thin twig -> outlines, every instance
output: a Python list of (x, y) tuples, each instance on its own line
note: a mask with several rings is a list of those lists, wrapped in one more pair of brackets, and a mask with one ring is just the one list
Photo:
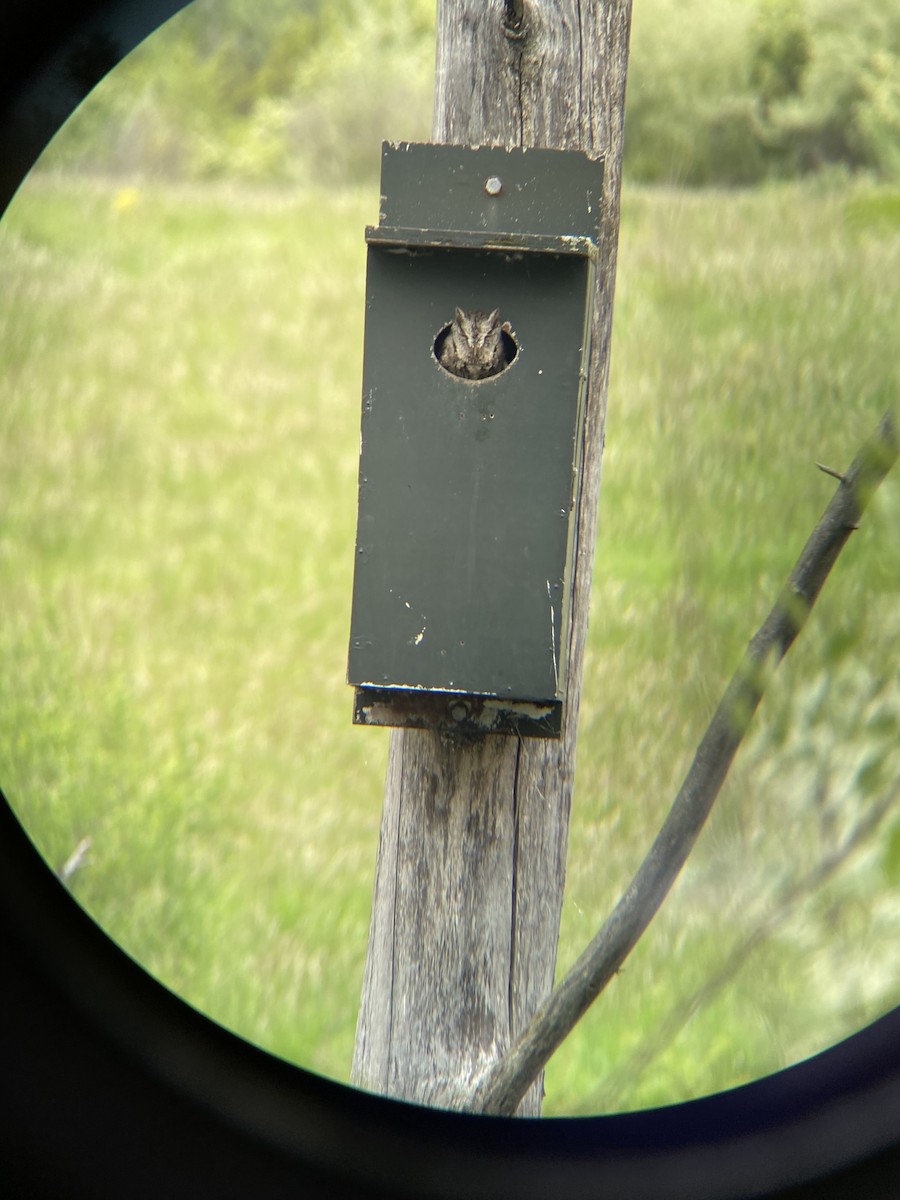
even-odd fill
[(834, 563), (874, 493), (898, 457), (898, 437), (890, 411), (882, 419), (873, 438), (861, 449), (807, 542), (773, 609), (751, 642), (712, 719), (674, 803), (649, 852), (611, 915), (562, 981), (540, 1007), (510, 1052), (483, 1073), (465, 1107), (470, 1111), (512, 1116), (525, 1092), (563, 1040), (616, 973), (645, 930), (673, 885), (706, 821), (740, 743), (763, 694), (767, 679), (786, 653), (800, 631)]
[(817, 462), (815, 465), (822, 472), (842, 482), (846, 482), (846, 477), (843, 473), (825, 465)]

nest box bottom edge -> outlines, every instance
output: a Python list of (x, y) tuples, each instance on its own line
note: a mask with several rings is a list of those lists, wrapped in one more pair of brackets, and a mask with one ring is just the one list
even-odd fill
[(561, 700), (518, 700), (484, 695), (414, 689), (359, 686), (355, 688), (353, 724), (425, 729), (448, 734), (475, 735), (490, 733), (514, 734), (523, 737), (560, 738), (563, 705)]

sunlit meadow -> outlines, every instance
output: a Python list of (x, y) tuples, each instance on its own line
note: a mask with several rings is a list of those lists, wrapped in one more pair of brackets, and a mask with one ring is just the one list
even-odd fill
[[(0, 227), (0, 578), (0, 783), (49, 865), (58, 870), (86, 837), (91, 845), (67, 886), (119, 945), (194, 1006), (273, 1053), (346, 1081), (365, 951), (388, 732), (352, 728), (345, 675), (355, 520), (366, 224), (377, 219), (378, 190), (200, 187), (66, 178), (45, 170), (26, 183)], [(626, 189), (597, 552), (559, 965), (564, 970), (586, 943), (632, 874), (675, 793), (718, 696), (836, 485), (814, 463), (843, 468), (898, 394), (897, 315), (900, 310), (900, 195), (869, 184), (834, 180), (733, 192)], [(866, 813), (899, 785), (900, 492), (889, 479), (840, 561), (806, 630), (776, 679), (694, 857), (646, 940), (548, 1068), (546, 1115), (650, 1106), (710, 1092), (771, 1072), (844, 1037), (896, 1003), (900, 992), (900, 827), (894, 810), (844, 858), (840, 851)], [(840, 861), (826, 881), (804, 889), (804, 878), (830, 854)]]

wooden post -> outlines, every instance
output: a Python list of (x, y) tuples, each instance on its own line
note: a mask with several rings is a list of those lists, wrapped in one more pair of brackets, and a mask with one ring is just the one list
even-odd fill
[[(585, 461), (577, 523), (573, 605), (563, 733), (559, 742), (493, 735), (463, 742), (416, 730), (393, 731), (391, 737), (369, 940), (351, 1079), (355, 1085), (391, 1096), (447, 1108), (461, 1108), (481, 1071), (504, 1054), (552, 987), (562, 901), (578, 709), (589, 602), (606, 400), (619, 213), (623, 115), (631, 0), (439, 0), (433, 141), (469, 145), (537, 146), (591, 150), (605, 154), (606, 162), (586, 417)], [(543, 1088), (538, 1079), (518, 1107), (519, 1115), (539, 1115)]]

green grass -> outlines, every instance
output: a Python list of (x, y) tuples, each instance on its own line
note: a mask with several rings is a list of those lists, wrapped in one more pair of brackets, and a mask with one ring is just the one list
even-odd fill
[[(0, 579), (0, 782), (45, 858), (57, 867), (87, 835), (91, 858), (70, 882), (77, 899), (127, 951), (197, 1008), (276, 1054), (346, 1080), (362, 974), (388, 733), (352, 728), (345, 674), (355, 518), (364, 280), (363, 225), (377, 218), (377, 191), (331, 192), (109, 184), (42, 174), (27, 181), (0, 228)], [(898, 393), (895, 317), (900, 306), (900, 251), (893, 195), (862, 184), (842, 189), (791, 185), (744, 193), (625, 191), (603, 487), (559, 965), (564, 970), (591, 936), (640, 861), (680, 782), (718, 696), (835, 486), (813, 463), (843, 467)], [(799, 876), (834, 847), (899, 775), (900, 492), (890, 479), (839, 562), (810, 623), (777, 678), (693, 859), (645, 941), (548, 1068), (546, 1115), (657, 1105), (734, 1085), (811, 1054), (866, 1023), (898, 1000), (900, 828), (890, 819), (828, 884), (796, 906), (735, 977), (668, 1038), (659, 1032)]]

